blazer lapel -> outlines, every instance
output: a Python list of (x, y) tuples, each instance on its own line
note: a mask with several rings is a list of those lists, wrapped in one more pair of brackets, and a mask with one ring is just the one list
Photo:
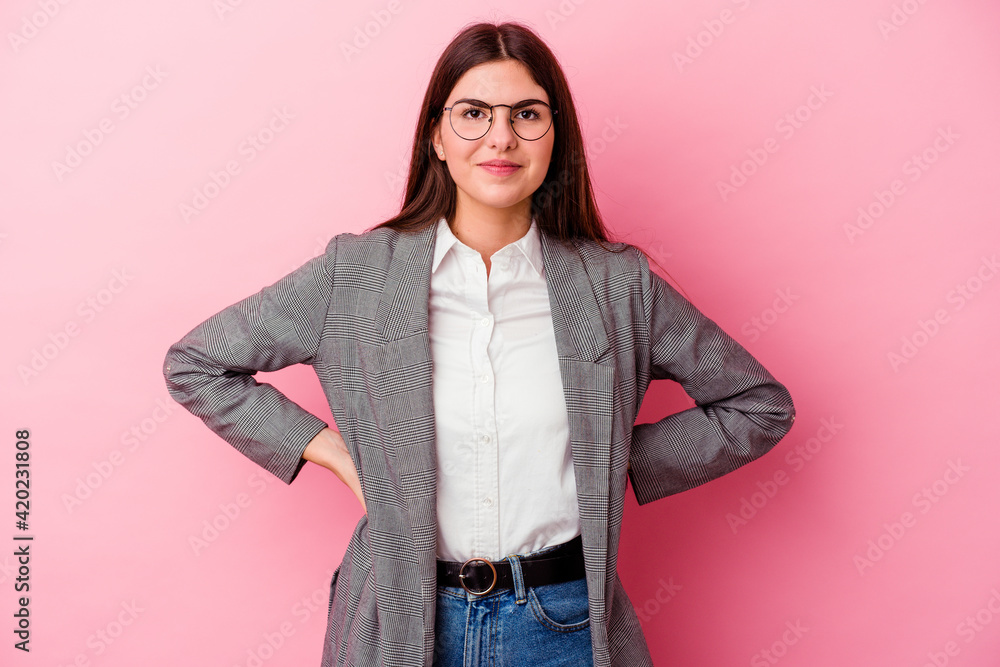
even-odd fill
[(410, 233), (400, 232), (394, 246), (383, 291), (375, 317), (376, 324), (386, 341), (398, 340), (405, 337), (428, 332), (430, 272), (434, 249), (435, 225), (431, 224), (419, 231)]
[(595, 362), (608, 351), (610, 347), (603, 322), (603, 317), (594, 294), (592, 284), (579, 253), (571, 243), (560, 241), (541, 232), (541, 241), (552, 312), (560, 357), (572, 358), (581, 361)]
[[(383, 554), (395, 554), (394, 559), (405, 561), (415, 557), (420, 589), (409, 591), (422, 600), (424, 634), (433, 628), (436, 602), (437, 512), (436, 506), (437, 466), (432, 380), (432, 362), (429, 329), (429, 287), (436, 226), (430, 225), (421, 231), (399, 234), (393, 247), (382, 294), (374, 318), (382, 339), (382, 357), (380, 361), (380, 407), (391, 445), (389, 479), (401, 488), (406, 510), (399, 520), (409, 522), (409, 534), (381, 535)], [(412, 538), (412, 550), (400, 538), (407, 541)]]
[(610, 349), (603, 318), (580, 252), (570, 242), (562, 242), (543, 233), (541, 237), (545, 268), (560, 368), (569, 419), (569, 426), (589, 593), (592, 600), (603, 601), (605, 597), (604, 576), (607, 566), (609, 511), (610, 444), (612, 440), (614, 377), (613, 355), (603, 363), (599, 361)]

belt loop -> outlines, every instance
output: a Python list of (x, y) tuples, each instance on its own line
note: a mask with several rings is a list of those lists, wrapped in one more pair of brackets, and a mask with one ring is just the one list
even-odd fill
[(515, 602), (520, 605), (527, 603), (526, 591), (520, 561), (516, 554), (512, 554), (505, 559), (510, 563), (515, 595)]

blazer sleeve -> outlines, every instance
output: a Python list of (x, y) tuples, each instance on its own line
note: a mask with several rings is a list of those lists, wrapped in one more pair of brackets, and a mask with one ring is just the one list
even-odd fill
[(211, 316), (169, 347), (163, 363), (163, 372), (169, 394), (186, 409), (203, 420), (208, 427), (239, 451), (286, 483), (291, 483), (305, 464), (302, 453), (310, 440), (329, 424), (304, 409), (270, 384), (257, 381), (253, 376), (259, 371), (272, 371), (297, 363), (311, 364), (315, 362), (332, 292), (332, 273), (335, 255), (335, 239), (331, 239), (325, 254), (314, 258), (273, 284)]
[(790, 394), (749, 352), (689, 302), (661, 277), (649, 270), (648, 260), (640, 254), (644, 313), (649, 335), (649, 379), (673, 379), (694, 399), (696, 406), (649, 424), (636, 425), (633, 430), (629, 475), (638, 503), (643, 504), (692, 488), (728, 473), (768, 452), (790, 429), (796, 415)]

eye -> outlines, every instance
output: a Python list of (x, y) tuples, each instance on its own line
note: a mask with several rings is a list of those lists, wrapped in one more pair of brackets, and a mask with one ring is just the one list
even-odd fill
[(461, 116), (466, 119), (471, 120), (484, 120), (489, 117), (487, 111), (482, 108), (471, 106), (461, 111)]
[(526, 107), (528, 108), (517, 109), (515, 117), (516, 120), (537, 120), (541, 118), (541, 115), (537, 109), (533, 107)]

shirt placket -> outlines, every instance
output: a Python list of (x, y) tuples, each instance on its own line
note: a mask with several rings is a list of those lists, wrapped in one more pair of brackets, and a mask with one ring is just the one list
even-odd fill
[(470, 356), (473, 372), (473, 406), (471, 442), (474, 453), (474, 469), (471, 513), (474, 517), (473, 538), (473, 554), (488, 556), (499, 554), (499, 474), (495, 401), (495, 370), (488, 351), (495, 319), (489, 308), (487, 276), (482, 258), (473, 251), (468, 257), (474, 279), (467, 281), (466, 297), (473, 323), (470, 339)]

